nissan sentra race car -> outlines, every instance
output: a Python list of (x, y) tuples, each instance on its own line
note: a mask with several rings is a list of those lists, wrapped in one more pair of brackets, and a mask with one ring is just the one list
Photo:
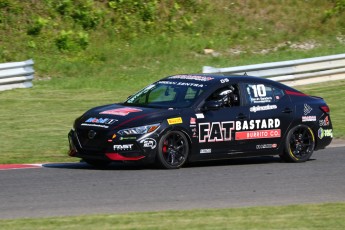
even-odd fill
[(323, 149), (331, 143), (333, 136), (330, 110), (325, 101), (319, 97), (307, 95), (283, 84), (262, 78), (246, 76), (225, 76), (196, 74), (170, 76), (153, 83), (131, 96), (123, 103), (105, 105), (91, 109), (75, 120), (72, 130), (68, 134), (70, 156), (77, 157), (94, 166), (103, 167), (114, 161), (144, 161), (150, 163), (155, 162), (163, 168), (172, 169), (180, 168), (188, 161), (196, 161), (270, 155), (278, 155), (284, 160), (290, 162), (306, 162), (315, 150)]

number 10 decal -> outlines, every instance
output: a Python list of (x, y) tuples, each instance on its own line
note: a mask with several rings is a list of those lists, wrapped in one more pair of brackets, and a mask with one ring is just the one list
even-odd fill
[(266, 95), (266, 90), (264, 85), (262, 84), (258, 84), (260, 85), (252, 85), (251, 88), (253, 89), (254, 93), (254, 97), (265, 97)]

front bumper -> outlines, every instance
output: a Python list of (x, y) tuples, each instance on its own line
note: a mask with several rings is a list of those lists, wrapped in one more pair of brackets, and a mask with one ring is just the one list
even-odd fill
[(68, 155), (72, 157), (76, 157), (84, 159), (114, 161), (144, 161), (153, 162), (155, 158), (157, 149), (157, 138), (154, 134), (150, 136), (139, 136), (125, 137), (117, 136), (115, 137), (105, 131), (97, 131), (97, 136), (90, 138), (87, 134), (88, 130), (75, 130), (73, 129), (68, 133), (69, 147)]

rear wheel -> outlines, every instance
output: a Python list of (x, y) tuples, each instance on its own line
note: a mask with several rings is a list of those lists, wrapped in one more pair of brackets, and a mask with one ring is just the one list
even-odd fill
[(315, 140), (313, 132), (308, 126), (304, 125), (300, 125), (293, 127), (288, 133), (288, 134), (286, 138), (284, 153), (280, 156), (282, 159), (288, 162), (304, 162), (308, 160), (311, 156), (314, 150), (315, 144)]
[(170, 131), (161, 137), (159, 144), (157, 156), (157, 163), (162, 167), (168, 169), (176, 169), (181, 167), (187, 160), (188, 155), (189, 151), (189, 145), (186, 135), (179, 131)]

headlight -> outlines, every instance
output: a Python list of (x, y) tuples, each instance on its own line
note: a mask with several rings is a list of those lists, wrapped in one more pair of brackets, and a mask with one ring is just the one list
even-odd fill
[(137, 127), (127, 129), (123, 129), (117, 132), (121, 135), (128, 135), (143, 134), (150, 133), (154, 131), (158, 128), (160, 124), (151, 124), (153, 125), (148, 125)]

